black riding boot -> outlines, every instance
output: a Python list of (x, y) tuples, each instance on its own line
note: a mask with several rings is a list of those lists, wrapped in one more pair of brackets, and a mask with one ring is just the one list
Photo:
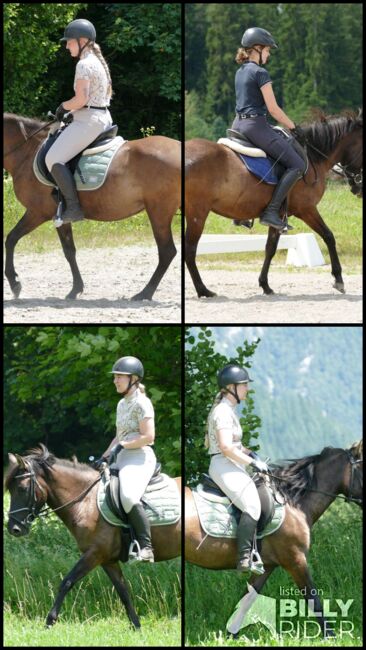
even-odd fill
[[(269, 205), (265, 209), (260, 216), (260, 222), (262, 225), (271, 226), (277, 229), (282, 230), (286, 227), (286, 223), (280, 218), (279, 213), (281, 205), (288, 193), (302, 175), (304, 173), (296, 169), (288, 169), (284, 173), (276, 187)], [(288, 230), (293, 228), (288, 226)]]
[(62, 215), (62, 223), (72, 223), (84, 219), (84, 214), (79, 201), (73, 175), (65, 163), (55, 163), (52, 167), (51, 172), (66, 202), (66, 209)]
[(238, 525), (237, 533), (238, 559), (237, 570), (244, 573), (251, 572), (260, 575), (264, 573), (262, 562), (253, 563), (251, 559), (253, 538), (256, 531), (257, 523), (247, 512), (243, 512)]
[(140, 559), (144, 561), (154, 562), (154, 558), (151, 539), (150, 523), (143, 506), (140, 502), (139, 504), (135, 505), (128, 514), (128, 519), (133, 528), (141, 550)]

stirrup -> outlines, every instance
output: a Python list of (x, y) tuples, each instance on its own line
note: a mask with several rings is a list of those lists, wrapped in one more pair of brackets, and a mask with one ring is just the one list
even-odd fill
[[(141, 559), (140, 555), (141, 549), (139, 543), (136, 538), (130, 544), (128, 554), (128, 561), (132, 563), (137, 561), (141, 561)], [(134, 547), (136, 547), (136, 550), (134, 550)]]
[(63, 225), (62, 212), (62, 202), (61, 200), (58, 204), (57, 211), (55, 216), (53, 219), (54, 226), (57, 228)]

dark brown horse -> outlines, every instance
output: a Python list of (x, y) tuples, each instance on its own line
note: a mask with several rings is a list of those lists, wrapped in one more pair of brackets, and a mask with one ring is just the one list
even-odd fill
[[(314, 611), (319, 613), (318, 621), (325, 633), (326, 621), (323, 615), (322, 605), (316, 590), (307, 562), (307, 556), (310, 546), (310, 531), (312, 526), (335, 499), (337, 495), (344, 495), (348, 501), (362, 506), (363, 494), (362, 464), (363, 460), (362, 440), (346, 450), (328, 447), (319, 454), (297, 460), (285, 468), (273, 470), (273, 474), (284, 480), (278, 482), (278, 487), (287, 501), (285, 508), (285, 519), (279, 530), (262, 540), (261, 557), (265, 567), (265, 572), (261, 577), (253, 576), (249, 581), (257, 593), (261, 590), (267, 579), (278, 566), (282, 566), (292, 577), (307, 601), (314, 599)], [(185, 494), (185, 559), (194, 564), (211, 569), (234, 569), (236, 565), (237, 551), (236, 539), (214, 538), (206, 535), (200, 525), (191, 490), (186, 487)]]
[[(97, 190), (80, 192), (79, 196), (86, 218), (101, 221), (116, 221), (135, 215), (144, 209), (148, 214), (159, 253), (158, 265), (149, 282), (141, 292), (133, 296), (133, 300), (151, 299), (155, 291), (176, 253), (171, 228), (172, 220), (181, 203), (181, 142), (162, 136), (152, 136), (147, 138), (127, 142), (118, 151), (111, 164), (105, 183)], [(43, 223), (52, 219), (56, 211), (56, 204), (51, 195), (52, 188), (39, 182), (33, 173), (32, 164), (36, 152), (47, 133), (49, 126), (36, 120), (5, 113), (4, 118), (4, 168), (12, 175), (15, 194), (27, 211), (7, 236), (5, 273), (15, 298), (19, 296), (22, 287), (15, 271), (13, 258), (15, 247), (20, 238), (29, 233)], [(71, 225), (66, 223), (57, 230), (66, 259), (69, 263), (73, 278), (73, 286), (66, 298), (75, 299), (83, 290), (83, 283), (76, 261), (76, 254)], [(32, 137), (33, 133), (43, 126), (44, 130)]]
[[(201, 139), (193, 139), (185, 143), (185, 213), (187, 224), (185, 249), (187, 266), (199, 297), (211, 297), (215, 295), (203, 283), (195, 261), (198, 242), (203, 231), (206, 219), (210, 211), (231, 219), (249, 220), (258, 217), (270, 201), (274, 187), (261, 182), (246, 169), (237, 154), (224, 145)], [(323, 220), (316, 207), (325, 192), (327, 173), (336, 163), (340, 163), (354, 195), (362, 197), (362, 134), (363, 119), (361, 110), (358, 115), (327, 118), (304, 127), (310, 164), (304, 180), (300, 179), (290, 193), (288, 204), (288, 215), (295, 215), (321, 236), (328, 248), (331, 262), (331, 271), (335, 279), (334, 287), (344, 293), (344, 284), (334, 236)], [(274, 293), (268, 284), (268, 271), (278, 243), (280, 232), (270, 226), (266, 246), (265, 260), (259, 278), (259, 283), (265, 294)]]
[[(11, 495), (8, 530), (12, 535), (19, 537), (29, 533), (31, 523), (45, 504), (54, 510), (75, 538), (83, 555), (61, 583), (57, 597), (47, 617), (46, 624), (50, 626), (56, 622), (61, 605), (66, 595), (75, 583), (96, 567), (101, 566), (112, 582), (125, 608), (129, 619), (136, 628), (141, 626), (121, 571), (119, 561), (122, 552), (120, 529), (109, 524), (101, 517), (96, 502), (96, 496), (99, 473), (89, 466), (55, 458), (42, 443), (39, 449), (30, 450), (29, 455), (23, 457), (16, 454), (9, 454), (10, 465), (6, 475), (5, 484)], [(152, 540), (156, 562), (167, 560), (180, 556), (181, 534), (181, 521), (175, 524), (164, 526), (151, 526)], [(179, 489), (181, 491), (181, 478), (176, 478)]]

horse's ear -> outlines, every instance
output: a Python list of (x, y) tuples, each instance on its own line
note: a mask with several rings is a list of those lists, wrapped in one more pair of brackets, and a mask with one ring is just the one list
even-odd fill
[(16, 461), (20, 468), (22, 469), (26, 469), (25, 461), (24, 460), (20, 455), (16, 454), (15, 455)]
[(9, 464), (15, 466), (13, 465), (18, 465), (18, 461), (16, 455), (12, 454), (13, 453), (8, 453), (9, 463)]

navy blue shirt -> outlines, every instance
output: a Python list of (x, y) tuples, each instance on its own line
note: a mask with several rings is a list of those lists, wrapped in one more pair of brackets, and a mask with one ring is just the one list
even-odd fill
[(237, 113), (267, 115), (267, 109), (260, 87), (269, 82), (272, 83), (270, 76), (267, 70), (253, 62), (249, 62), (242, 65), (237, 71), (235, 76), (236, 110)]

